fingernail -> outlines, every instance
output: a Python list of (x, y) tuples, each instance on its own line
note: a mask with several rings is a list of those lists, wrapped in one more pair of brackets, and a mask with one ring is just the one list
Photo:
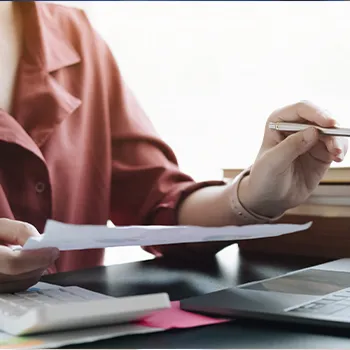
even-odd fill
[(331, 152), (335, 154), (333, 155), (340, 155), (338, 154), (342, 153), (342, 149), (337, 138), (334, 138), (332, 142), (333, 150), (335, 151)]
[(307, 128), (303, 133), (303, 136), (304, 140), (306, 143), (310, 143), (314, 141), (315, 139), (316, 134), (316, 130), (314, 128), (310, 127), (311, 128)]

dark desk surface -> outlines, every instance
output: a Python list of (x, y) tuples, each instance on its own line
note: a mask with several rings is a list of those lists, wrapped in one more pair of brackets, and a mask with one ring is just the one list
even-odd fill
[[(273, 277), (284, 273), (325, 262), (321, 259), (274, 256), (252, 256), (240, 254), (236, 246), (231, 246), (220, 253), (212, 260), (204, 264), (184, 263), (180, 260), (176, 262), (159, 259), (128, 264), (97, 268), (69, 273), (63, 273), (45, 277), (43, 281), (64, 285), (75, 285), (117, 297), (122, 296), (158, 292), (167, 292), (172, 300), (177, 300), (256, 280)], [(244, 321), (235, 321), (231, 323), (192, 329), (167, 331), (160, 333), (123, 337), (91, 343), (76, 345), (68, 348), (163, 348), (291, 348), (350, 348), (350, 332), (338, 331), (300, 327), (293, 325), (268, 324), (260, 322)]]

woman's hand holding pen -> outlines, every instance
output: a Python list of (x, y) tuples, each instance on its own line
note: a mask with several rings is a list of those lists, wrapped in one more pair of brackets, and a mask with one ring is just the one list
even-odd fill
[(302, 131), (292, 134), (269, 129), (269, 122), (281, 122), (308, 123), (328, 128), (336, 126), (336, 120), (322, 109), (308, 102), (302, 102), (276, 110), (267, 120), (263, 141), (260, 150), (248, 176), (241, 181), (239, 195), (243, 205), (248, 209), (263, 216), (274, 217), (282, 214), (287, 210), (305, 202), (318, 185), (333, 161), (341, 162), (347, 153), (348, 143), (346, 138), (322, 135), (312, 126)]

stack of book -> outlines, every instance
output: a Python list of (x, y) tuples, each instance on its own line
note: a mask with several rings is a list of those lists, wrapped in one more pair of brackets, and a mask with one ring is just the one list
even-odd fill
[[(340, 206), (350, 206), (350, 167), (345, 167), (341, 168), (335, 167), (337, 168), (330, 168), (322, 180), (320, 184), (309, 198), (307, 201), (307, 204), (321, 205)], [(231, 179), (237, 176), (243, 169), (223, 169), (223, 175), (224, 179)]]
[(330, 168), (323, 179), (319, 185), (313, 193), (308, 199), (307, 203), (312, 204), (324, 205), (341, 206), (350, 206), (350, 168)]

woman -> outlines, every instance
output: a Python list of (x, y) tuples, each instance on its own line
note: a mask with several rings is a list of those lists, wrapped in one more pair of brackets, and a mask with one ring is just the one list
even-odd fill
[[(103, 261), (103, 250), (89, 250), (59, 253), (56, 249), (45, 249), (29, 252), (13, 252), (7, 245), (24, 243), (29, 237), (40, 235), (48, 218), (78, 224), (105, 224), (109, 218), (117, 225), (193, 225), (210, 226), (241, 225), (272, 222), (287, 210), (304, 202), (316, 187), (333, 160), (342, 161), (347, 150), (344, 140), (320, 136), (314, 128), (288, 136), (266, 128), (260, 151), (252, 167), (230, 184), (216, 181), (197, 183), (179, 170), (174, 153), (157, 135), (152, 125), (123, 81), (115, 61), (107, 46), (94, 31), (82, 11), (51, 4), (32, 2), (0, 2), (0, 190), (0, 267), (0, 292), (22, 290), (35, 283), (44, 272), (66, 271), (100, 265)], [(309, 103), (303, 102), (282, 108), (272, 113), (268, 121), (306, 122), (327, 127), (334, 126), (336, 122), (328, 113)], [(152, 247), (154, 254), (176, 254), (182, 257), (192, 246), (179, 245), (175, 247)], [(222, 245), (207, 244), (198, 248), (207, 253), (215, 253)]]

